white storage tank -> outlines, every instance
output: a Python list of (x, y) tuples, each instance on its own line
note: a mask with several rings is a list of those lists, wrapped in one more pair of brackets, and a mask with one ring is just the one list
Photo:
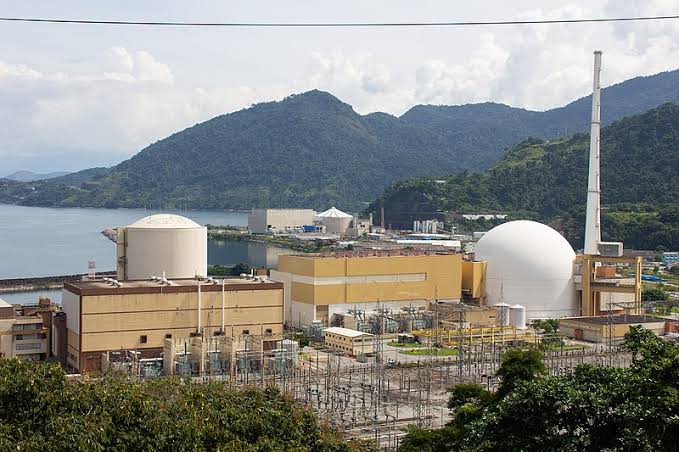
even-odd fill
[(509, 326), (510, 322), (510, 305), (506, 303), (498, 303), (493, 306), (496, 308), (496, 317), (497, 325), (503, 327)]
[(345, 213), (334, 207), (333, 207), (315, 216), (315, 221), (319, 222), (326, 227), (326, 232), (328, 233), (341, 235), (345, 234), (354, 216)]
[(125, 227), (118, 227), (117, 254), (118, 259), (117, 274), (118, 280), (136, 280), (149, 279), (153, 276), (164, 276), (169, 279), (192, 278), (197, 274), (207, 275), (207, 228), (183, 216), (168, 214), (158, 214), (143, 218)]
[(526, 329), (526, 311), (525, 307), (517, 304), (509, 307), (509, 322), (512, 327), (519, 329)]
[(578, 305), (573, 273), (573, 265), (575, 254), (571, 246), (562, 235), (548, 226), (537, 222), (520, 220), (504, 223), (490, 230), (478, 242), (475, 247), (475, 260), (487, 261), (486, 282), (487, 304), (492, 305), (499, 302), (521, 303), (526, 309), (528, 319), (543, 318), (558, 318), (578, 315)]

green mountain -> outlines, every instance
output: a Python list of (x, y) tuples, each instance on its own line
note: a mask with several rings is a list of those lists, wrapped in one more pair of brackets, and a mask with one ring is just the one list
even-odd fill
[(3, 177), (6, 179), (22, 182), (28, 182), (32, 181), (50, 179), (67, 175), (69, 172), (64, 171), (60, 171), (45, 173), (35, 173), (31, 171), (27, 171), (17, 171)]
[[(270, 206), (323, 208), (334, 204), (350, 210), (362, 209), (392, 183), (412, 177), (451, 174), (466, 170), (487, 168), (499, 159), (507, 148), (529, 137), (548, 137), (587, 129), (589, 116), (586, 97), (561, 108), (544, 112), (529, 111), (491, 103), (460, 106), (416, 106), (399, 118), (383, 113), (359, 115), (351, 107), (325, 92), (311, 91), (276, 102), (262, 103), (234, 113), (222, 115), (174, 134), (147, 147), (133, 157), (109, 169), (92, 169), (45, 181), (18, 183), (0, 179), (0, 202), (42, 206), (131, 207), (154, 206), (219, 209), (245, 209)], [(603, 90), (604, 120), (609, 121), (671, 101), (679, 101), (679, 70), (628, 81)]]
[[(524, 217), (553, 222), (576, 246), (581, 243), (586, 186), (589, 145), (589, 134), (580, 133), (570, 137), (551, 140), (530, 139), (509, 150), (499, 162), (483, 172), (467, 172), (442, 178), (417, 178), (399, 182), (389, 188), (367, 209), (376, 213), (384, 206), (386, 222), (395, 227), (412, 227), (412, 220), (435, 216), (452, 223), (464, 223), (460, 213), (497, 212), (509, 213), (511, 217)], [(679, 208), (675, 202), (679, 197), (679, 105), (667, 104), (642, 114), (620, 120), (603, 129), (601, 136), (602, 174), (603, 230), (608, 240), (623, 240), (628, 247), (654, 249), (658, 246), (679, 249)]]

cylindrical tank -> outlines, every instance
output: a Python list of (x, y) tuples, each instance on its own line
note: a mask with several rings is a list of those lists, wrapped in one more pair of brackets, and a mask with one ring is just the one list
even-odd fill
[(141, 219), (124, 228), (124, 233), (118, 235), (124, 237), (124, 244), (118, 246), (118, 253), (119, 269), (124, 267), (124, 275), (118, 275), (118, 279), (136, 280), (149, 279), (153, 276), (164, 276), (169, 279), (192, 278), (196, 275), (207, 275), (207, 229), (191, 220), (182, 216), (167, 214), (150, 215)]
[(517, 304), (509, 307), (509, 324), (513, 327), (519, 329), (526, 329), (526, 307)]
[(354, 216), (345, 213), (334, 207), (331, 208), (317, 215), (316, 220), (326, 227), (326, 232), (329, 233), (342, 235), (345, 234)]
[(496, 322), (498, 326), (504, 327), (509, 326), (510, 319), (509, 317), (510, 309), (510, 305), (506, 303), (498, 303), (493, 306), (496, 308)]

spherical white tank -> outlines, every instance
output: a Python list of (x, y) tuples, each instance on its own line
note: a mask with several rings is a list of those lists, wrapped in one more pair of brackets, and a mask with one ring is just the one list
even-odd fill
[(125, 245), (124, 254), (126, 279), (131, 280), (149, 279), (153, 276), (162, 276), (164, 272), (166, 278), (170, 279), (185, 278), (193, 278), (196, 274), (207, 275), (207, 229), (191, 220), (182, 216), (166, 214), (159, 214), (142, 218), (125, 228)]
[(479, 240), (475, 248), (476, 260), (487, 261), (486, 284), (487, 304), (492, 305), (502, 302), (511, 303), (519, 303), (526, 308), (527, 318), (556, 318), (578, 315), (576, 292), (573, 280), (573, 263), (576, 255), (569, 243), (555, 230), (541, 223), (521, 220), (504, 223), (492, 229)]

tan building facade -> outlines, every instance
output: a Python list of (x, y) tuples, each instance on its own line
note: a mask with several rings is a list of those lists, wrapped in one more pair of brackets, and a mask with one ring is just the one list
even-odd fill
[(629, 330), (631, 326), (640, 325), (652, 331), (657, 335), (664, 335), (667, 329), (667, 323), (672, 320), (657, 317), (642, 315), (615, 315), (610, 318), (606, 316), (578, 317), (561, 319), (559, 322), (559, 332), (567, 337), (588, 342), (602, 343), (607, 341), (609, 334), (609, 321), (613, 341), (617, 343), (622, 341), (625, 335)]
[(354, 356), (358, 356), (374, 352), (374, 336), (371, 334), (350, 329), (338, 327), (331, 327), (324, 330), (325, 339), (325, 345), (329, 348), (342, 353)]
[(411, 253), (404, 255), (397, 253), (339, 253), (327, 255), (294, 255), (280, 256), (278, 270), (271, 272), (271, 279), (285, 283), (285, 317), (288, 324), (301, 327), (317, 320), (327, 325), (334, 315), (353, 309), (374, 310), (380, 305), (385, 308), (398, 309), (405, 307), (426, 307), (430, 301), (458, 301), (461, 297), (461, 270), (462, 258), (460, 254)]
[[(283, 330), (283, 285), (277, 282), (240, 279), (210, 282), (200, 282), (194, 279), (171, 280), (170, 285), (163, 285), (151, 280), (125, 283), (122, 287), (111, 286), (102, 281), (85, 281), (78, 283), (65, 283), (62, 298), (63, 310), (66, 315), (67, 339), (67, 363), (69, 368), (84, 372), (100, 370), (102, 353), (109, 351), (135, 350), (140, 352), (142, 357), (158, 357), (162, 351), (166, 339), (191, 336), (199, 331), (202, 335), (211, 336), (222, 333), (229, 336), (281, 334)], [(198, 315), (200, 303), (200, 321)]]
[(43, 323), (43, 317), (37, 314), (31, 315), (17, 315), (13, 306), (0, 298), (0, 357), (9, 358), (18, 358), (21, 360), (32, 361), (45, 360), (49, 354), (48, 339), (48, 330)]

